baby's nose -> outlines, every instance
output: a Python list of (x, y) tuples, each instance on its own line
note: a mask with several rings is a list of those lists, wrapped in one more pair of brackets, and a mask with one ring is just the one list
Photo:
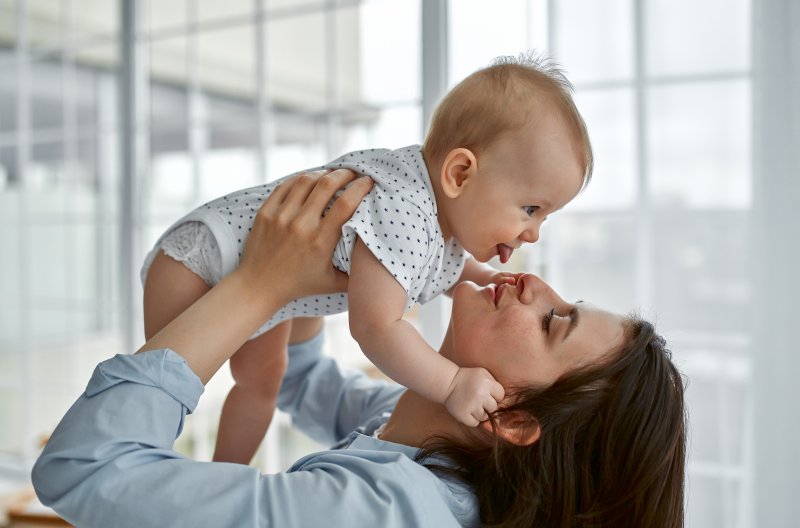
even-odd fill
[(527, 229), (521, 233), (519, 238), (525, 242), (530, 243), (535, 243), (539, 238), (539, 229), (538, 225), (538, 226)]

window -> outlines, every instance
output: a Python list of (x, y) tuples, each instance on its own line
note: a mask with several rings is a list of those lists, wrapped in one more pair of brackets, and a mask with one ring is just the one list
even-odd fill
[(514, 55), (528, 43), (537, 42), (564, 66), (576, 89), (576, 102), (587, 123), (597, 158), (593, 181), (574, 202), (548, 220), (538, 244), (508, 264), (514, 269), (537, 270), (567, 299), (589, 299), (624, 313), (636, 306), (645, 317), (653, 318), (668, 340), (678, 363), (690, 380), (687, 395), (691, 423), (687, 516), (688, 526), (746, 526), (749, 505), (750, 453), (752, 382), (748, 324), (752, 297), (749, 285), (751, 256), (746, 235), (751, 213), (751, 138), (750, 2), (670, 2), (659, 0), (616, 0), (604, 2), (532, 1), (507, 2), (503, 10), (487, 8), (483, 2), (450, 1), (450, 85), (497, 55)]
[[(691, 432), (688, 496), (688, 526), (749, 526), (753, 466), (751, 453), (753, 382), (748, 319), (753, 293), (749, 278), (753, 257), (744, 234), (750, 227), (753, 203), (752, 146), (752, 3), (748, 0), (608, 0), (600, 3), (559, 0), (506, 0), (502, 6), (476, 0), (449, 1), (442, 26), (424, 29), (422, 0), (235, 0), (135, 1), (142, 14), (135, 41), (140, 92), (136, 133), (138, 152), (133, 196), (121, 196), (125, 181), (120, 172), (117, 67), (122, 32), (119, 2), (27, 0), (0, 0), (0, 243), (10, 257), (0, 260), (0, 462), (22, 466), (83, 388), (95, 363), (116, 352), (130, 352), (125, 336), (130, 324), (136, 342), (141, 342), (141, 305), (130, 322), (123, 307), (141, 299), (141, 289), (125, 290), (121, 259), (128, 247), (135, 271), (156, 238), (177, 218), (208, 199), (330, 160), (357, 147), (398, 147), (422, 141), (429, 96), (424, 92), (423, 61), (445, 50), (446, 89), (495, 57), (536, 48), (557, 58), (575, 85), (577, 103), (588, 124), (596, 155), (595, 175), (584, 193), (545, 224), (539, 244), (514, 255), (508, 267), (542, 273), (565, 298), (585, 298), (622, 312), (634, 308), (655, 319), (687, 376)], [(200, 458), (210, 458), (219, 410), (231, 381), (224, 371), (214, 379), (177, 447)], [(269, 470), (283, 468), (308, 446), (278, 418), (257, 463)], [(350, 337), (345, 315), (327, 321), (329, 350), (350, 363), (366, 364)], [(128, 198), (137, 206), (127, 221), (120, 205)]]

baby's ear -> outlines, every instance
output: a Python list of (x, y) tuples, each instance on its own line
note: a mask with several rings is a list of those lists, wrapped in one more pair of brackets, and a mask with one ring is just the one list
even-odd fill
[(470, 178), (474, 175), (477, 170), (477, 158), (471, 150), (464, 148), (457, 148), (452, 150), (446, 155), (441, 168), (440, 180), (443, 191), (448, 198), (456, 198), (462, 193)]
[(498, 413), (495, 418), (495, 426), (493, 431), (491, 422), (489, 420), (482, 422), (479, 426), (489, 433), (494, 434), (515, 445), (522, 446), (531, 445), (539, 439), (541, 431), (538, 421), (528, 414), (522, 411), (510, 411), (506, 412)]

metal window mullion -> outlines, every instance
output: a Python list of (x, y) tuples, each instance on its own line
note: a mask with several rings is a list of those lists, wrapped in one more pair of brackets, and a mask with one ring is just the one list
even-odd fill
[(202, 178), (202, 161), (208, 148), (208, 122), (207, 101), (200, 89), (200, 68), (198, 46), (198, 33), (196, 21), (197, 15), (197, 0), (190, 0), (188, 4), (189, 29), (188, 44), (188, 71), (189, 125), (187, 130), (192, 172), (192, 186), (189, 198), (189, 208), (198, 205)]
[(142, 164), (142, 147), (139, 135), (142, 73), (137, 38), (141, 13), (141, 6), (139, 0), (120, 0), (120, 43), (118, 107), (119, 116), (120, 180), (118, 200), (120, 209), (119, 229), (120, 251), (120, 326), (123, 339), (122, 345), (124, 351), (130, 353), (135, 349), (138, 334), (135, 328), (136, 308), (134, 260), (138, 252), (138, 242), (141, 228), (140, 215), (140, 197), (138, 181)]
[(340, 154), (340, 136), (341, 124), (339, 82), (339, 69), (337, 65), (339, 52), (337, 38), (338, 26), (336, 22), (337, 9), (335, 0), (327, 0), (325, 6), (325, 25), (324, 29), (326, 42), (325, 51), (326, 107), (327, 111), (326, 122), (326, 159), (333, 159)]
[(651, 308), (653, 301), (653, 242), (654, 230), (648, 164), (648, 132), (646, 62), (644, 54), (645, 38), (645, 0), (634, 0), (634, 91), (636, 143), (638, 184), (635, 214), (636, 233), (635, 258), (635, 297), (637, 306)]
[(21, 426), (23, 444), (20, 449), (24, 460), (32, 460), (35, 455), (33, 427), (33, 398), (37, 388), (33, 374), (32, 315), (31, 296), (32, 292), (29, 259), (29, 240), (31, 232), (32, 217), (30, 213), (30, 204), (28, 174), (31, 158), (31, 118), (30, 61), (28, 14), (27, 0), (17, 0), (17, 35), (16, 50), (17, 84), (17, 127), (18, 141), (16, 150), (18, 181), (20, 190), (19, 245), (19, 261), (20, 293), (19, 308), (21, 316), (20, 327), (20, 341), (17, 353), (21, 355), (22, 373), (21, 399), (22, 422)]
[[(266, 39), (265, 31), (266, 15), (262, 0), (253, 0), (255, 12), (254, 52), (256, 73), (256, 112), (258, 140), (256, 157), (258, 174), (257, 181), (266, 183), (269, 179), (268, 170), (268, 160), (269, 152), (273, 139), (273, 126), (272, 117), (269, 107), (269, 96), (267, 88)], [(281, 472), (282, 445), (279, 431), (283, 426), (280, 417), (280, 411), (276, 410), (261, 446), (260, 469), (267, 473)]]
[(797, 300), (800, 296), (800, 275), (796, 269), (800, 256), (800, 224), (797, 220), (797, 201), (800, 196), (800, 150), (800, 58), (800, 4), (794, 0), (763, 0), (753, 3), (753, 96), (753, 202), (751, 234), (753, 343), (754, 437), (753, 498), (744, 497), (754, 505), (753, 527), (797, 526), (797, 491), (800, 487), (800, 452), (797, 448), (797, 440), (800, 436), (800, 423), (798, 419), (797, 374), (800, 370), (800, 357), (797, 352)]
[[(63, 193), (65, 202), (69, 202), (81, 189), (78, 181), (77, 116), (76, 63), (73, 47), (74, 39), (72, 8), (72, 0), (64, 0), (61, 27), (63, 53), (61, 62), (63, 94), (62, 102), (63, 120), (63, 141), (64, 185), (67, 192)], [(67, 278), (66, 295), (68, 302), (76, 298), (76, 282), (77, 268), (75, 264), (76, 226), (64, 221), (65, 254), (66, 260), (64, 264)], [(80, 372), (80, 358), (76, 349), (69, 351), (69, 378), (72, 390), (79, 390), (82, 383)], [(75, 310), (68, 309), (64, 315), (66, 319), (66, 327), (70, 330), (77, 328), (77, 314)], [(65, 203), (64, 210), (69, 211), (68, 203)]]
[(113, 80), (105, 74), (95, 74), (94, 79), (95, 90), (98, 95), (94, 103), (97, 109), (95, 126), (97, 131), (95, 138), (95, 152), (97, 172), (95, 176), (94, 188), (98, 199), (98, 204), (94, 211), (95, 221), (94, 241), (96, 270), (94, 281), (97, 303), (95, 310), (94, 323), (96, 330), (105, 330), (111, 326), (113, 309), (113, 284), (114, 276), (111, 271), (113, 263), (112, 255), (114, 238), (110, 232), (110, 226), (114, 224), (110, 206), (113, 199), (112, 185), (114, 141), (117, 135), (103, 133), (104, 128), (112, 121), (114, 114)]
[[(537, 244), (540, 245), (542, 256), (541, 268), (540, 270), (542, 278), (554, 285), (562, 284), (563, 273), (560, 271), (565, 268), (561, 263), (562, 256), (561, 245), (557, 237), (540, 239)], [(557, 28), (558, 14), (557, 5), (555, 0), (547, 0), (547, 52), (549, 56), (555, 58), (557, 53), (556, 38), (558, 33)]]
[[(448, 0), (423, 0), (421, 7), (421, 79), (423, 138), (426, 133), (437, 103), (447, 90), (448, 80), (448, 15), (449, 17)], [(421, 333), (428, 343), (438, 344), (449, 320), (449, 301), (441, 294), (426, 304), (419, 307), (419, 320)]]
[(272, 116), (269, 110), (269, 95), (267, 86), (266, 43), (265, 25), (266, 19), (262, 0), (253, 0), (255, 4), (255, 38), (256, 98), (257, 112), (256, 110), (258, 140), (257, 145), (257, 158), (258, 182), (265, 182), (269, 181), (268, 169), (269, 151), (272, 140)]

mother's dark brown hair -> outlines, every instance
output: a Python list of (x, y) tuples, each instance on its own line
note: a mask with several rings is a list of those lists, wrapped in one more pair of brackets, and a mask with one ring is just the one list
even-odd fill
[[(597, 527), (624, 526), (656, 528), (683, 527), (686, 417), (684, 407), (684, 386), (682, 377), (672, 362), (664, 340), (649, 322), (630, 315), (625, 323), (625, 345), (608, 355), (611, 359), (603, 364), (565, 375), (547, 388), (525, 388), (514, 391), (513, 403), (491, 416), (493, 425), (505, 413), (526, 413), (541, 427), (539, 440), (528, 446), (515, 445), (496, 436), (476, 434), (471, 442), (457, 442), (444, 438), (433, 438), (416, 458), (435, 472), (456, 477), (473, 487), (479, 501), (481, 520), (485, 526)], [(436, 460), (442, 455), (455, 465), (441, 464)]]

